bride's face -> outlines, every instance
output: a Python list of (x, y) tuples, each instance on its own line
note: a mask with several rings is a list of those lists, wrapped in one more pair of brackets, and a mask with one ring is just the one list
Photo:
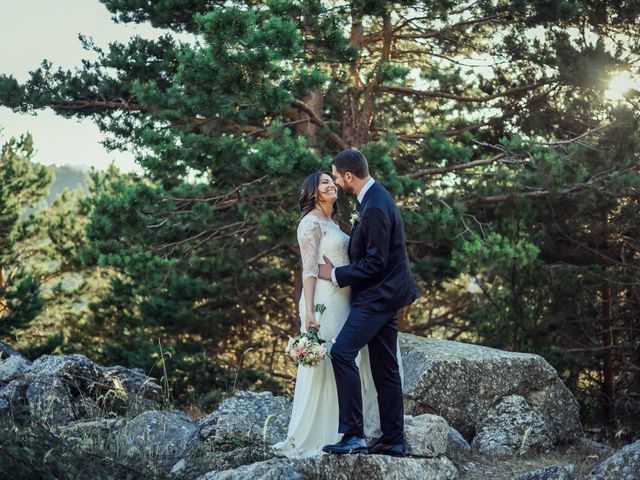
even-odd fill
[(322, 174), (319, 182), (318, 189), (318, 194), (319, 202), (328, 202), (332, 205), (337, 199), (337, 188), (334, 181), (330, 176), (326, 174)]

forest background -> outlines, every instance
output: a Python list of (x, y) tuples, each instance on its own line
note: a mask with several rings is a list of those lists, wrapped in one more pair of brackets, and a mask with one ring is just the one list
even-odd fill
[[(27, 355), (81, 353), (102, 364), (140, 367), (168, 383), (174, 403), (194, 413), (207, 413), (235, 387), (290, 391), (294, 371), (280, 356), (287, 338), (299, 329), (300, 265), (295, 235), (301, 182), (310, 172), (329, 168), (331, 157), (349, 145), (364, 151), (373, 173), (396, 197), (405, 222), (408, 252), (422, 297), (400, 315), (400, 331), (543, 355), (579, 399), (584, 422), (621, 438), (636, 438), (640, 430), (640, 180), (638, 92), (640, 37), (638, 2), (573, 0), (383, 1), (142, 1), (102, 0), (117, 22), (149, 23), (168, 32), (155, 40), (140, 37), (99, 47), (86, 31), (79, 39), (96, 60), (78, 59), (78, 67), (69, 71), (44, 60), (23, 83), (12, 72), (0, 71), (0, 104), (20, 113), (50, 109), (64, 118), (88, 118), (100, 128), (108, 149), (132, 151), (142, 173), (92, 170), (84, 180), (68, 169), (53, 169), (33, 162), (35, 140), (29, 135), (1, 139), (0, 174), (0, 338)], [(346, 231), (353, 203), (342, 195), (339, 215)], [(43, 201), (66, 177), (70, 187)]]

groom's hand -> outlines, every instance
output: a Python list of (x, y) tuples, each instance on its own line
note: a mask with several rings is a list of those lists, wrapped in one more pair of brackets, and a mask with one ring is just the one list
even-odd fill
[(323, 256), (324, 264), (319, 264), (319, 278), (330, 281), (332, 280), (331, 275), (332, 269), (333, 271), (334, 266), (329, 259), (325, 256)]

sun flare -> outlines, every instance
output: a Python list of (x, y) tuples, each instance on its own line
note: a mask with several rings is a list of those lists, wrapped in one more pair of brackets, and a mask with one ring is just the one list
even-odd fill
[(640, 79), (633, 77), (629, 71), (621, 71), (612, 75), (609, 81), (608, 88), (605, 92), (606, 98), (613, 102), (617, 102), (623, 99), (626, 93), (633, 89), (640, 90)]

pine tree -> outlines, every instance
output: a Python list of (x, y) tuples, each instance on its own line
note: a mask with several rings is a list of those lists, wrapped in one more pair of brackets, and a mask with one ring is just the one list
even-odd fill
[[(57, 70), (47, 61), (23, 85), (10, 76), (0, 77), (0, 103), (22, 112), (48, 107), (65, 117), (92, 117), (107, 136), (107, 146), (134, 150), (145, 175), (114, 181), (92, 199), (87, 262), (119, 271), (110, 299), (97, 310), (98, 317), (129, 321), (188, 352), (203, 348), (233, 366), (249, 348), (251, 363), (273, 370), (278, 335), (297, 327), (294, 288), (298, 263), (294, 234), (298, 188), (306, 175), (329, 164), (330, 156), (350, 145), (365, 151), (374, 175), (396, 195), (406, 221), (410, 254), (424, 294), (403, 322), (405, 330), (432, 332), (513, 349), (534, 351), (548, 355), (575, 391), (599, 383), (607, 415), (623, 415), (622, 406), (640, 387), (640, 376), (629, 366), (638, 360), (638, 233), (635, 220), (638, 205), (637, 94), (632, 93), (622, 105), (614, 108), (603, 95), (611, 73), (629, 68), (637, 75), (638, 6), (633, 3), (565, 1), (335, 2), (274, 0), (266, 2), (130, 2), (103, 0), (118, 22), (142, 22), (191, 36), (192, 42), (179, 41), (169, 33), (156, 41), (136, 37), (127, 44), (114, 42), (105, 51), (83, 36), (84, 45), (99, 55), (76, 72)], [(633, 392), (621, 402), (615, 399), (622, 391)]]
[(3, 144), (0, 154), (0, 335), (7, 336), (28, 325), (38, 314), (43, 306), (37, 278), (24, 267), (25, 262), (32, 254), (32, 250), (27, 244), (29, 219), (22, 218), (26, 209), (34, 205), (47, 194), (47, 189), (52, 179), (52, 173), (41, 165), (34, 165), (31, 160), (34, 152), (32, 139), (28, 134), (19, 138), (12, 138)]

